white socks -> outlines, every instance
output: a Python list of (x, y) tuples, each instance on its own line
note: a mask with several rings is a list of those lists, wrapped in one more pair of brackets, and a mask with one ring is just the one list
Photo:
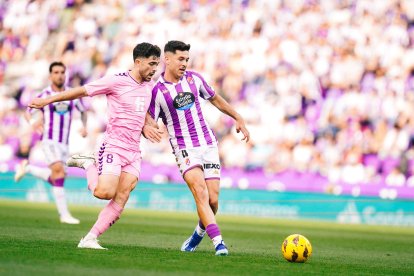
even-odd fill
[(205, 229), (202, 229), (199, 224), (198, 222), (197, 225), (195, 229), (195, 230), (199, 236), (203, 237), (204, 236), (206, 232)]
[(48, 168), (44, 168), (36, 166), (31, 165), (27, 165), (26, 168), (26, 172), (30, 173), (35, 176), (44, 180), (45, 181), (47, 181), (51, 174), (51, 170)]
[(222, 236), (220, 235), (217, 236), (212, 239), (212, 241), (214, 245), (214, 247), (218, 247), (216, 246), (222, 242)]
[(59, 215), (62, 217), (68, 216), (72, 216), (71, 215), (68, 209), (66, 200), (65, 196), (65, 192), (63, 187), (54, 187), (56, 186), (52, 187), (52, 191), (55, 199), (55, 201)]

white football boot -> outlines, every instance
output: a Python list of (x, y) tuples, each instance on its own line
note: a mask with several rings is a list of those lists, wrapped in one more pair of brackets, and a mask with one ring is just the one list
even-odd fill
[(17, 182), (21, 180), (26, 173), (26, 168), (28, 164), (28, 160), (26, 159), (25, 159), (21, 161), (16, 167), (14, 178), (14, 181)]
[(61, 223), (70, 224), (79, 224), (80, 222), (81, 221), (75, 218), (70, 215), (65, 215), (67, 216), (62, 216), (60, 217), (60, 221)]
[(95, 249), (106, 250), (108, 249), (103, 247), (98, 243), (98, 239), (96, 238), (86, 238), (86, 237), (81, 239), (77, 247), (80, 248)]
[(76, 167), (85, 169), (85, 163), (90, 162), (94, 163), (95, 162), (95, 158), (93, 154), (74, 154), (76, 155), (72, 155), (66, 162), (66, 165), (69, 167)]

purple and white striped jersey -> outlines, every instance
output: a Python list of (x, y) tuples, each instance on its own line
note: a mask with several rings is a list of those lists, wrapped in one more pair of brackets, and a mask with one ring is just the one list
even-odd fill
[(209, 145), (217, 145), (217, 139), (204, 118), (201, 109), (199, 97), (207, 100), (215, 95), (215, 91), (208, 85), (202, 76), (195, 72), (190, 71), (186, 71), (178, 83), (173, 83), (167, 82), (164, 78), (164, 73), (162, 73), (152, 91), (152, 98), (149, 109), (150, 114), (156, 121), (159, 117), (167, 127), (173, 151)]
[[(85, 108), (80, 100), (76, 99), (76, 100), (65, 101), (52, 103), (40, 109), (42, 111), (44, 120), (43, 125), (43, 129), (42, 140), (49, 140), (60, 143), (68, 144), (68, 140), (69, 136), (72, 118), (74, 107), (75, 107), (81, 112), (85, 112)], [(44, 98), (55, 95), (61, 92), (54, 92), (50, 86), (42, 91), (37, 97)], [(33, 109), (29, 109), (30, 112), (33, 112)], [(70, 88), (65, 87), (65, 91)]]

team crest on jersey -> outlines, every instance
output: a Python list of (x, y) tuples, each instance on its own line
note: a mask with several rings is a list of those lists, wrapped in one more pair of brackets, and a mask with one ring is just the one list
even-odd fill
[(54, 112), (58, 113), (58, 114), (62, 115), (70, 111), (70, 107), (69, 103), (65, 102), (58, 102), (53, 104), (54, 108)]
[(173, 102), (174, 108), (180, 110), (186, 110), (192, 107), (195, 101), (195, 98), (193, 93), (189, 92), (179, 92), (177, 96), (174, 98)]
[(185, 162), (187, 166), (189, 166), (191, 162), (189, 158), (186, 158)]
[(193, 78), (190, 76), (187, 77), (187, 81), (189, 84), (193, 84)]

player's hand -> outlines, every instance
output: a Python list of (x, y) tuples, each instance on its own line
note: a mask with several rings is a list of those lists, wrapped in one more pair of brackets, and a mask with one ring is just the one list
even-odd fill
[(245, 136), (240, 140), (245, 140), (246, 143), (249, 142), (250, 138), (250, 134), (245, 125), (244, 121), (241, 119), (240, 119), (236, 121), (236, 126), (235, 124), (237, 134), (238, 133), (243, 132), (241, 133)]
[(34, 98), (28, 106), (32, 108), (34, 108), (38, 109), (42, 108), (48, 104), (49, 104), (48, 100), (46, 99), (38, 98)]
[(87, 128), (83, 127), (79, 130), (80, 135), (84, 138), (88, 135)]
[(145, 138), (146, 138), (153, 143), (158, 143), (161, 141), (163, 132), (161, 129), (148, 125), (144, 125), (143, 130), (142, 132)]

